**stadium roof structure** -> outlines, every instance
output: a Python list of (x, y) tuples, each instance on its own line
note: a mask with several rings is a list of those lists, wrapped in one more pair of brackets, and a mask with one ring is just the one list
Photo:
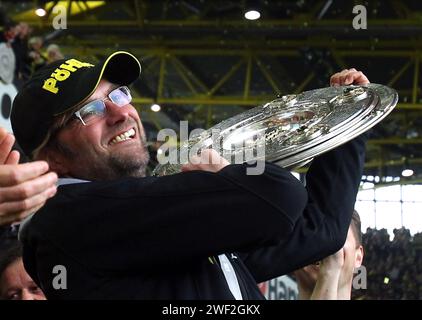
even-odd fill
[[(58, 44), (66, 55), (76, 55), (98, 61), (115, 50), (127, 50), (139, 57), (143, 66), (142, 78), (135, 83), (136, 92), (134, 102), (141, 112), (153, 139), (155, 132), (164, 127), (179, 128), (179, 120), (189, 120), (189, 128), (207, 128), (235, 114), (272, 100), (279, 94), (290, 94), (327, 86), (330, 74), (343, 69), (354, 67), (364, 72), (372, 82), (389, 85), (399, 92), (399, 103), (394, 112), (371, 132), (364, 175), (381, 177), (380, 182), (385, 184), (385, 176), (400, 176), (405, 165), (416, 172), (412, 177), (400, 179), (399, 183), (420, 183), (422, 179), (422, 98), (420, 81), (422, 49), (422, 1), (367, 1), (362, 4), (367, 14), (367, 29), (354, 29), (352, 22), (358, 13), (353, 13), (355, 2), (342, 0), (280, 1), (227, 1), (185, 0), (169, 1), (123, 0), (119, 1), (35, 1), (3, 2), (2, 7), (14, 20), (28, 22), (34, 29), (36, 34), (43, 35), (47, 42)], [(57, 16), (58, 8), (66, 9), (66, 29), (55, 30), (51, 25)], [(262, 16), (256, 20), (245, 20), (244, 12), (252, 8), (259, 11)], [(33, 11), (38, 7), (43, 7), (47, 14), (39, 18)], [(161, 106), (161, 112), (152, 112), (150, 106), (155, 103)]]

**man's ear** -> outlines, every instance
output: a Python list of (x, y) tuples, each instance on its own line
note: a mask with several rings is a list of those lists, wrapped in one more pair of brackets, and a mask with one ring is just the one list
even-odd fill
[(37, 160), (44, 160), (48, 162), (50, 171), (53, 171), (57, 173), (59, 177), (67, 176), (68, 172), (69, 172), (67, 163), (68, 163), (67, 159), (60, 153), (50, 148), (45, 148), (40, 151), (38, 155)]
[(361, 245), (356, 249), (355, 260), (355, 268), (359, 268), (362, 265), (364, 253), (363, 246)]

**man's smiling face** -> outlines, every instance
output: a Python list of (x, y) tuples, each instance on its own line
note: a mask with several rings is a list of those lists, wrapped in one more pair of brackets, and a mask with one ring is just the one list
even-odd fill
[(85, 126), (79, 119), (73, 119), (63, 128), (59, 131), (56, 138), (58, 143), (66, 151), (55, 155), (59, 165), (56, 169), (60, 175), (89, 180), (111, 180), (126, 177), (140, 177), (145, 176), (145, 170), (149, 160), (149, 156), (146, 146), (145, 133), (136, 109), (130, 103), (120, 107), (105, 97), (117, 86), (105, 80), (101, 80), (96, 90), (86, 103), (97, 99), (104, 100), (106, 108), (104, 116), (97, 116)]

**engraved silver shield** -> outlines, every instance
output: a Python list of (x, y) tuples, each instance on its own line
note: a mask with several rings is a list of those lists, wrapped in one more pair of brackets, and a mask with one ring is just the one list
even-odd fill
[[(343, 86), (331, 87), (307, 91), (297, 95), (286, 95), (263, 105), (249, 110), (224, 121), (181, 144), (179, 154), (186, 153), (184, 159), (207, 148), (212, 148), (216, 150), (231, 163), (240, 163), (257, 160), (264, 160), (276, 163), (282, 167), (292, 169), (312, 160), (312, 158), (330, 150), (352, 139), (358, 135), (368, 130), (378, 123), (392, 111), (398, 102), (398, 95), (395, 90), (380, 84), (368, 84), (360, 86)], [(157, 165), (152, 175), (161, 176), (180, 172), (180, 164), (170, 163)]]

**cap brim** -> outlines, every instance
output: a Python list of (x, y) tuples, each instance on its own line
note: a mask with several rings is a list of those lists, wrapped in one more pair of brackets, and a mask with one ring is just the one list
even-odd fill
[(109, 56), (107, 59), (93, 67), (85, 70), (84, 74), (81, 74), (80, 78), (73, 91), (78, 93), (77, 96), (83, 98), (70, 104), (64, 104), (68, 99), (63, 99), (63, 103), (64, 103), (54, 115), (55, 116), (59, 115), (77, 106), (82, 104), (94, 93), (102, 79), (106, 79), (112, 83), (120, 85), (129, 85), (139, 78), (141, 71), (141, 66), (139, 60), (133, 55), (124, 51), (117, 51)]

